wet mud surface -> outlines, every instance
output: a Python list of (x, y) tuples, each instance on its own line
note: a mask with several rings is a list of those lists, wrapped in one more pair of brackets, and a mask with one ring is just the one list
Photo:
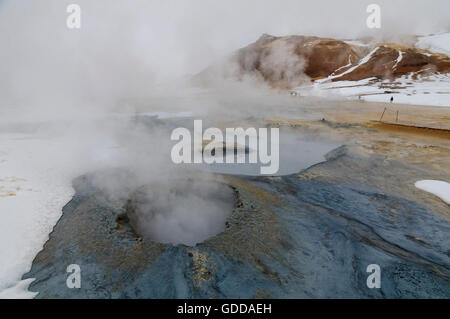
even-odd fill
[[(226, 176), (225, 180), (234, 190), (236, 197), (235, 208), (226, 221), (225, 231), (193, 247), (157, 243), (137, 235), (127, 217), (127, 208), (123, 202), (110, 200), (107, 195), (92, 185), (90, 175), (83, 176), (74, 181), (76, 196), (63, 208), (63, 213), (43, 249), (35, 258), (31, 271), (24, 278), (36, 278), (28, 289), (39, 293), (36, 298), (418, 298), (450, 298), (450, 222), (445, 217), (448, 212), (448, 206), (414, 189), (413, 182), (431, 174), (423, 167), (376, 153), (370, 154), (358, 152), (358, 148), (343, 146), (328, 154), (327, 161), (313, 166), (297, 174), (276, 177)], [(79, 264), (81, 269), (81, 289), (70, 289), (66, 287), (67, 267), (71, 264)], [(367, 288), (367, 267), (371, 264), (378, 264), (381, 269), (381, 289)]]

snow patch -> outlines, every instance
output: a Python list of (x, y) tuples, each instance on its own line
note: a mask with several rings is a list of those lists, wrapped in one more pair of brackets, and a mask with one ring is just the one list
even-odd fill
[(393, 65), (393, 69), (394, 71), (397, 67), (398, 63), (402, 61), (403, 57), (403, 52), (399, 50), (398, 51), (398, 59), (397, 57), (394, 67)]
[(341, 77), (352, 72), (360, 66), (366, 63), (370, 60), (372, 56), (379, 48), (380, 47), (377, 47), (371, 51), (368, 55), (363, 58), (354, 66), (342, 73), (337, 75), (332, 75), (324, 79), (318, 80), (315, 82), (319, 83), (331, 81), (333, 79)]
[(352, 65), (351, 58), (351, 54), (348, 59), (348, 64), (341, 67), (340, 67), (334, 71), (331, 75), (332, 75), (336, 74), (339, 70), (349, 67)]
[(437, 196), (441, 199), (446, 203), (450, 205), (450, 183), (444, 182), (445, 181), (431, 180), (422, 180), (415, 183), (415, 187), (416, 187), (424, 191), (428, 192)]
[(370, 78), (354, 81), (319, 82), (315, 81), (313, 85), (298, 87), (294, 89), (300, 96), (315, 96), (324, 97), (333, 95), (344, 97), (348, 99), (359, 99), (372, 102), (389, 102), (391, 96), (394, 96), (394, 103), (420, 105), (441, 106), (450, 107), (450, 74), (436, 74), (425, 76), (417, 75), (417, 79), (413, 79), (413, 72), (393, 81), (387, 80), (380, 80), (376, 78)]
[(53, 227), (62, 214), (62, 208), (72, 197), (74, 193), (71, 182), (76, 175), (72, 175), (61, 167), (56, 167), (54, 161), (49, 161), (47, 157), (55, 157), (63, 147), (60, 140), (32, 137), (28, 134), (20, 133), (1, 133), (0, 138), (2, 149), (0, 156), (0, 212), (2, 220), (0, 224), (0, 297), (5, 298), (29, 298), (31, 293), (26, 290), (28, 281), (22, 282), (21, 278), (23, 274), (30, 270), (32, 261), (36, 255), (43, 247)]
[(450, 57), (450, 33), (444, 33), (442, 34), (420, 37), (418, 42), (416, 43), (416, 47), (436, 53), (444, 54)]
[(364, 43), (360, 41), (354, 40), (350, 41), (343, 41), (346, 43), (351, 45), (360, 46), (367, 47), (370, 45), (365, 43)]
[(23, 280), (18, 282), (18, 283), (11, 287), (7, 288), (2, 291), (0, 291), (0, 299), (32, 299), (39, 293), (35, 292), (31, 292), (27, 291), (28, 287), (35, 279), (30, 278), (30, 279)]

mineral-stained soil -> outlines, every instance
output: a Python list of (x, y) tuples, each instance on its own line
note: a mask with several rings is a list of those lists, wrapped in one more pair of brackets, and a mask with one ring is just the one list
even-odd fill
[[(450, 180), (449, 140), (440, 136), (427, 136), (423, 133), (391, 131), (375, 126), (356, 115), (352, 123), (341, 121), (325, 111), (323, 120), (270, 119), (270, 125), (288, 125), (299, 131), (311, 131), (340, 138), (344, 145), (329, 153), (326, 161), (296, 174), (278, 177), (225, 176), (225, 180), (234, 190), (236, 197), (235, 208), (226, 223), (225, 231), (193, 247), (159, 244), (138, 236), (126, 217), (127, 209), (123, 202), (115, 202), (91, 184), (89, 174), (74, 181), (76, 196), (63, 208), (63, 215), (55, 227), (43, 249), (36, 257), (31, 270), (23, 278), (36, 278), (28, 290), (39, 292), (37, 298), (329, 298), (450, 298), (450, 208), (437, 197), (414, 188), (414, 182), (421, 179)], [(68, 264), (78, 264), (81, 268), (81, 289), (69, 289), (66, 285)], [(376, 264), (381, 267), (381, 289), (370, 289), (367, 285), (367, 265)]]
[[(264, 34), (255, 42), (239, 50), (229, 58), (228, 63), (222, 70), (224, 76), (240, 79), (250, 76), (260, 78), (273, 87), (286, 89), (301, 85), (306, 81), (323, 79), (331, 76), (330, 81), (355, 81), (369, 78), (388, 79), (394, 79), (410, 73), (415, 77), (420, 74), (445, 73), (450, 73), (450, 60), (448, 56), (423, 50), (410, 45), (391, 43), (368, 43), (362, 46), (336, 39), (297, 35), (278, 37)], [(216, 64), (194, 77), (196, 83), (207, 84), (211, 74), (221, 68)], [(367, 57), (367, 62), (362, 60)]]

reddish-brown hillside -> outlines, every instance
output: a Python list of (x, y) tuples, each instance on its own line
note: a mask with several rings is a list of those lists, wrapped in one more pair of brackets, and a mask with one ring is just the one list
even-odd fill
[(434, 53), (411, 46), (404, 46), (391, 43), (381, 43), (369, 45), (358, 45), (335, 39), (304, 36), (292, 36), (278, 37), (267, 35), (263, 35), (255, 42), (239, 50), (231, 58), (233, 72), (227, 72), (227, 76), (242, 78), (249, 75), (261, 78), (274, 87), (287, 88), (297, 86), (307, 79), (313, 81), (326, 79), (330, 81), (357, 80), (374, 77), (379, 78), (395, 78), (412, 72), (416, 74), (423, 73), (450, 73), (450, 60), (448, 56)]

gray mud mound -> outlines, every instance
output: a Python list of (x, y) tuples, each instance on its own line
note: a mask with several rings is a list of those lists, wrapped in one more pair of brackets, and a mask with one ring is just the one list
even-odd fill
[[(439, 209), (449, 208), (438, 202), (434, 205), (424, 204), (421, 198), (407, 195), (414, 189), (410, 184), (421, 173), (419, 168), (373, 155), (365, 157), (349, 153), (344, 148), (328, 156), (328, 161), (314, 166), (298, 174), (279, 177), (225, 177), (236, 194), (233, 212), (226, 221), (223, 232), (193, 247), (158, 243), (138, 235), (130, 223), (126, 205), (109, 201), (106, 195), (91, 185), (89, 176), (80, 177), (74, 183), (77, 193), (63, 209), (63, 214), (42, 251), (36, 256), (31, 271), (23, 278), (36, 278), (28, 290), (39, 292), (37, 298), (315, 298), (450, 298), (450, 223), (439, 216)], [(68, 289), (66, 266), (77, 263), (81, 268), (81, 289)], [(381, 269), (381, 289), (368, 289), (366, 282), (369, 275), (366, 270), (369, 264), (378, 264)]]

